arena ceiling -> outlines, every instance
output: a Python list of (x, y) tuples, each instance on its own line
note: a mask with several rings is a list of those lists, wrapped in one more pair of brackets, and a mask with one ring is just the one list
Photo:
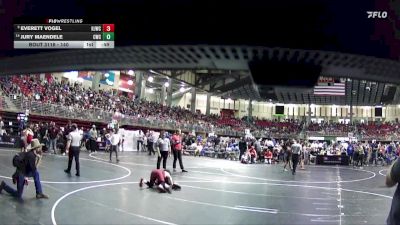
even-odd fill
[[(146, 71), (158, 71), (157, 73), (194, 87), (200, 91), (209, 92), (222, 97), (252, 99), (256, 101), (266, 101), (270, 100), (278, 102), (304, 104), (310, 103), (321, 104), (340, 104), (373, 105), (383, 103), (399, 103), (397, 85), (400, 81), (400, 62), (388, 59), (334, 52), (296, 49), (238, 46), (180, 45), (142, 46), (118, 47), (112, 50), (75, 50), (51, 52), (6, 58), (0, 60), (0, 75), (8, 75), (79, 70), (93, 70), (130, 69)], [(256, 86), (252, 80), (248, 65), (250, 61), (264, 57), (285, 60), (305, 61), (322, 67), (321, 75), (330, 77), (349, 78), (346, 82), (346, 97), (318, 97), (313, 95), (312, 90), (280, 87), (272, 88), (267, 95), (260, 96)], [(271, 76), (279, 76), (279, 74), (265, 74), (265, 79)]]
[[(370, 105), (390, 103), (399, 104), (399, 91), (396, 85), (400, 84), (400, 56), (399, 25), (400, 1), (369, 0), (355, 1), (339, 0), (335, 1), (321, 0), (298, 1), (294, 0), (276, 1), (242, 0), (219, 1), (211, 0), (182, 0), (159, 1), (125, 0), (108, 1), (104, 0), (22, 0), (17, 3), (0, 5), (0, 11), (7, 12), (0, 15), (0, 26), (2, 30), (0, 37), (0, 58), (0, 75), (8, 75), (47, 72), (60, 72), (76, 70), (140, 70), (149, 75), (153, 74), (150, 70), (160, 73), (155, 83), (147, 85), (158, 90), (168, 77), (177, 80), (173, 85), (173, 91), (177, 92), (181, 88), (181, 84), (194, 87), (200, 92), (209, 92), (222, 97), (252, 99), (256, 101), (273, 101), (285, 103), (297, 103)], [(13, 26), (14, 19), (49, 18), (49, 11), (53, 17), (65, 17), (84, 18), (86, 23), (115, 23), (116, 49), (92, 49), (60, 51), (48, 50), (17, 50), (12, 48)], [(322, 76), (346, 78), (346, 97), (319, 97), (313, 95), (312, 90), (283, 87), (275, 87), (261, 90), (253, 81), (249, 68), (249, 63), (259, 59), (305, 62), (322, 67)], [(382, 10), (387, 11), (388, 17), (384, 19), (368, 19), (367, 11)], [(280, 74), (264, 74), (267, 80)]]

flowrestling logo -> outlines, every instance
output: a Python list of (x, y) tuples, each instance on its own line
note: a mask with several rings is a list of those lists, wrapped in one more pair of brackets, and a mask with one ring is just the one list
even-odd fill
[(366, 18), (376, 18), (383, 19), (387, 18), (387, 15), (388, 17), (387, 11), (367, 11), (367, 13), (368, 17)]

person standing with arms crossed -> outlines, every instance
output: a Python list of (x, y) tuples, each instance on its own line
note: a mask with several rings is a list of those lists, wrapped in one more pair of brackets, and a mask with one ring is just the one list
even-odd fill
[(117, 163), (119, 162), (118, 155), (118, 148), (120, 141), (121, 143), (121, 138), (119, 134), (117, 129), (113, 129), (113, 132), (110, 138), (111, 145), (110, 154), (110, 162), (112, 162), (112, 154), (115, 150), (116, 157), (116, 161)]
[(97, 126), (93, 125), (89, 132), (90, 142), (90, 146), (91, 152), (96, 152), (97, 150), (97, 138), (98, 134), (97, 133), (96, 127)]
[(299, 162), (299, 160), (300, 154), (302, 150), (302, 146), (295, 140), (293, 145), (291, 146), (292, 154), (292, 159), (293, 167), (292, 174), (295, 175), (296, 173), (296, 168)]
[(142, 130), (139, 130), (139, 133), (137, 139), (137, 150), (138, 154), (141, 148), (141, 151), (145, 150), (143, 148), (144, 135)]
[(165, 135), (165, 131), (161, 131), (160, 134), (160, 136), (157, 142), (158, 156), (157, 165), (157, 169), (160, 169), (161, 160), (163, 160), (163, 169), (167, 169), (166, 168), (167, 159), (171, 152), (171, 146), (170, 141)]
[(68, 167), (64, 172), (68, 174), (70, 174), (72, 163), (73, 158), (75, 158), (76, 170), (76, 176), (80, 176), (79, 154), (80, 152), (80, 143), (82, 139), (82, 138), (81, 134), (80, 134), (76, 124), (72, 124), (71, 127), (71, 131), (68, 136), (68, 139), (66, 149), (66, 153), (67, 153), (69, 157), (68, 162)]
[(176, 163), (179, 158), (180, 169), (181, 167), (182, 172), (189, 172), (184, 169), (184, 168), (182, 160), (182, 143), (181, 132), (180, 130), (176, 130), (174, 134), (171, 139), (172, 139), (172, 149), (174, 158), (173, 165), (173, 170), (175, 173), (176, 169)]
[(147, 142), (149, 153), (148, 155), (150, 156), (153, 152), (153, 156), (154, 154), (155, 156), (154, 145), (155, 138), (154, 133), (153, 131), (149, 131), (148, 138), (147, 137)]

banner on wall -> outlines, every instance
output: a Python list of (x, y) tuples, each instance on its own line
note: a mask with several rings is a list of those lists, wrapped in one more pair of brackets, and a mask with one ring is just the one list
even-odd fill
[(111, 86), (114, 86), (115, 76), (115, 71), (107, 71), (105, 72), (101, 72), (100, 82), (98, 83)]
[(79, 71), (78, 74), (78, 78), (82, 78), (84, 80), (91, 81), (93, 80), (93, 76), (94, 77), (96, 72), (94, 71)]
[(120, 90), (126, 92), (135, 93), (136, 85), (136, 79), (134, 75), (129, 75), (121, 72), (120, 76), (119, 89)]

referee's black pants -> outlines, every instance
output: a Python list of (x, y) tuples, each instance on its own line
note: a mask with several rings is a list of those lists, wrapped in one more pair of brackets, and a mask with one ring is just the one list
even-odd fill
[(153, 155), (155, 155), (154, 144), (154, 142), (148, 142), (148, 146), (149, 154), (150, 156), (153, 152)]
[(293, 171), (292, 173), (295, 174), (296, 172), (296, 168), (298, 164), (299, 160), (299, 154), (292, 154)]
[(240, 162), (243, 154), (244, 156), (244, 154), (246, 150), (242, 149), (240, 149), (239, 160)]
[(160, 156), (158, 156), (157, 165), (157, 169), (160, 169), (161, 160), (163, 160), (163, 169), (166, 169), (167, 160), (168, 156), (168, 151), (160, 151)]
[(68, 166), (67, 171), (70, 172), (71, 170), (71, 169), (73, 158), (75, 158), (76, 170), (76, 174), (79, 175), (80, 175), (80, 168), (79, 159), (80, 147), (74, 146), (72, 146), (69, 151), (68, 157), (69, 156), (68, 162)]

